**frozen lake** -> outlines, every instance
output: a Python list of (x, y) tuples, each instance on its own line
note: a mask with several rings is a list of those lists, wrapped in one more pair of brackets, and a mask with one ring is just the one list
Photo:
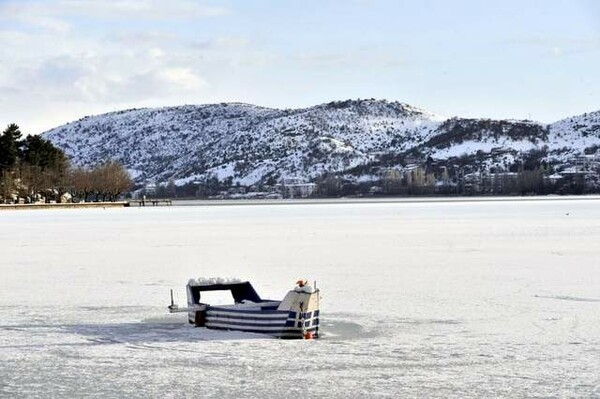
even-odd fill
[[(600, 199), (582, 200), (561, 199), (540, 201), (426, 202), (244, 206), (200, 206), (111, 209), (0, 211), (0, 397), (206, 397), (353, 397), (376, 396), (432, 397), (600, 397)], [(313, 341), (283, 341), (258, 335), (210, 331), (189, 327), (183, 315), (167, 315), (170, 287), (181, 305), (185, 303), (184, 286), (190, 277), (233, 276), (251, 280), (262, 297), (280, 299), (298, 278), (316, 279), (322, 291), (322, 339)]]

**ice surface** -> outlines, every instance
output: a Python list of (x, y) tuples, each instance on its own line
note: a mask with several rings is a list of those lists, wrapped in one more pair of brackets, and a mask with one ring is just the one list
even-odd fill
[[(600, 397), (600, 200), (555, 200), (547, 201), (426, 202), (252, 206), (232, 206), (16, 211), (0, 211), (0, 397), (288, 397), (293, 396), (336, 397), (391, 396), (400, 397)], [(262, 298), (281, 299), (299, 278), (315, 279), (322, 292), (322, 339), (313, 341), (281, 341), (254, 334), (220, 332), (189, 327), (184, 314), (167, 315), (170, 288), (174, 289), (176, 302), (185, 303), (185, 285), (191, 276), (233, 275), (251, 281)]]

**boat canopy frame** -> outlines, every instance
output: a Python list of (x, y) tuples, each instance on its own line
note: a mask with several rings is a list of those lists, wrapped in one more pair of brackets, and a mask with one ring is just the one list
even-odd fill
[(201, 285), (188, 285), (189, 291), (195, 304), (200, 304), (201, 296), (201, 292), (216, 291), (230, 291), (231, 294), (235, 303), (241, 303), (244, 301), (249, 301), (259, 303), (263, 301), (253, 287), (250, 282), (245, 282), (217, 284)]

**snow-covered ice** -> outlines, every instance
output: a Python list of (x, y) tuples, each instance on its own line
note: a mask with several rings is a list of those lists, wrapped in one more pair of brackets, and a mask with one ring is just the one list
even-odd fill
[[(542, 201), (420, 202), (246, 206), (196, 206), (153, 208), (16, 211), (0, 211), (0, 397), (287, 397), (294, 396), (331, 397), (395, 396), (412, 397), (600, 397), (600, 200), (559, 199)], [(284, 341), (253, 334), (220, 332), (189, 327), (183, 314), (167, 315), (171, 287), (179, 304), (185, 304), (185, 283), (197, 277), (234, 276), (250, 281), (264, 298), (281, 299), (299, 278), (315, 279), (322, 292), (322, 339), (313, 341)]]

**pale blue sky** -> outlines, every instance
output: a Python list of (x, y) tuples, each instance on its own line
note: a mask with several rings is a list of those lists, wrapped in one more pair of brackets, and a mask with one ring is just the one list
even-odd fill
[(337, 99), (374, 98), (403, 101), (446, 116), (509, 118), (530, 118), (545, 122), (600, 109), (600, 2), (590, 0), (572, 1), (390, 1), (382, 0), (308, 1), (82, 0), (0, 0), (0, 125), (16, 121), (26, 133), (36, 133), (83, 116), (133, 107), (238, 101), (276, 107), (303, 107)]

